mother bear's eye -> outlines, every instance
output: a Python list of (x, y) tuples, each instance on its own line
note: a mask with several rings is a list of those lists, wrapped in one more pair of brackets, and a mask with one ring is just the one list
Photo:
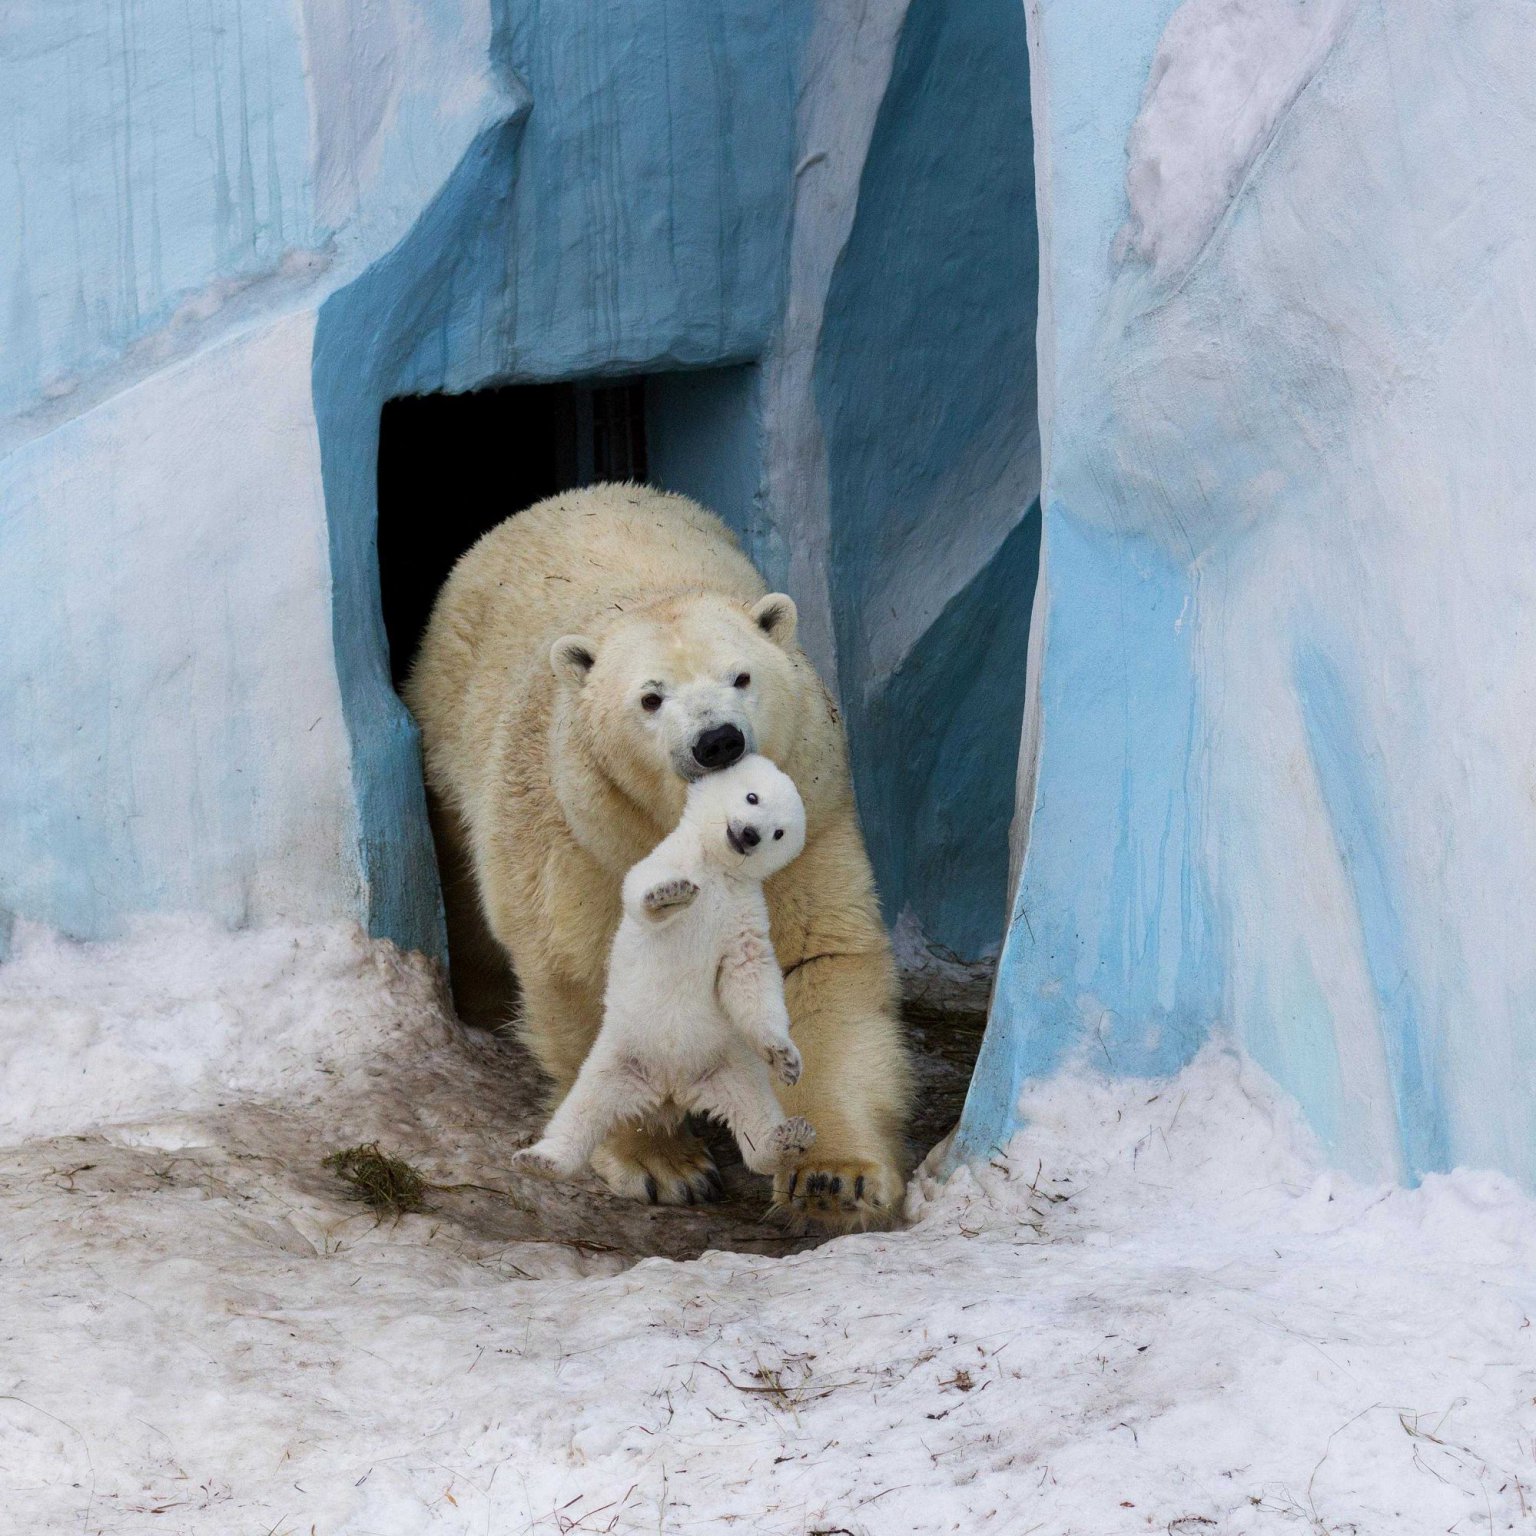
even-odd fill
[(773, 835), (775, 840), (778, 840), (782, 838), (784, 834), (783, 829), (776, 829)]
[(654, 712), (659, 709), (663, 701), (662, 696), (654, 692), (648, 692), (642, 696), (640, 702), (643, 709), (648, 712)]
[(735, 688), (740, 689), (744, 689), (748, 687), (751, 681), (750, 673), (743, 672), (737, 675), (734, 681)]
[(754, 792), (749, 792), (746, 796), (747, 803), (751, 805), (757, 805), (759, 802), (759, 796)]

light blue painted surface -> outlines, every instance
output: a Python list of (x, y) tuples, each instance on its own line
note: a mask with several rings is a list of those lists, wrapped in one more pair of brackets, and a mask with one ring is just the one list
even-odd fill
[(237, 926), (300, 912), (334, 920), (358, 911), (350, 795), (328, 628), (328, 572), (308, 378), (313, 322), (301, 311), (232, 338), (0, 456), (0, 602), (10, 619), (0, 632), (0, 907), (83, 938), (115, 934), (134, 913), (196, 911)]
[[(1073, 1057), (1113, 1071), (1165, 1071), (1215, 1028), (1233, 1034), (1298, 1098), (1336, 1161), (1363, 1176), (1415, 1178), (1456, 1164), (1499, 1167), (1536, 1186), (1536, 929), (1535, 717), (1529, 703), (1536, 667), (1535, 322), (1528, 297), (1536, 258), (1536, 92), (1529, 11), (1429, 4), (1278, 6), (1293, 32), (1244, 46), (1240, 12), (1217, 59), (1203, 55), (1213, 0), (1186, 0), (1173, 48), (1152, 64), (1175, 5), (1051, 0), (1031, 10), (1042, 239), (1041, 422), (1045, 461), (1044, 592), (1025, 857), (989, 1031), (954, 1155), (979, 1156), (1011, 1134), (1020, 1083)], [(1194, 250), (1172, 266), (1126, 240), (1128, 146), (1156, 144), (1164, 175), (1140, 181), (1141, 248)], [(1184, 96), (1173, 137), (1154, 97), (1133, 137), (1149, 79)], [(1267, 99), (1278, 104), (1251, 153), (1242, 142), (1242, 112)], [(1243, 150), (1240, 174), (1202, 178), (1201, 165)]]
[(1045, 618), (1040, 737), (1045, 745), (1025, 861), (995, 988), (991, 1018), (954, 1155), (984, 1156), (1011, 1133), (1018, 1094), (1026, 1079), (1049, 1073), (1075, 1057), (1114, 1073), (1161, 1074), (1185, 1064), (1220, 1017), (1220, 975), (1211, 896), (1202, 879), (1200, 809), (1188, 792), (1200, 750), (1188, 631), (1176, 625), (1190, 595), (1188, 578), (1152, 540), (1117, 536), (1081, 523), (1060, 503), (1047, 505), (1049, 593)]
[(78, 938), (115, 934), (137, 912), (192, 910), (231, 924), (364, 916), (359, 827), (331, 633), (330, 573), (311, 376), (316, 309), (328, 292), (399, 238), (401, 208), (419, 208), (484, 124), (504, 110), (488, 68), (489, 20), (472, 5), (441, 4), (406, 35), (379, 9), (218, 0), (198, 7), (27, 6), (9, 15), (0, 53), (0, 107), (12, 129), (0, 179), (0, 229), (0, 542), (0, 599), (10, 619), (0, 634), (0, 911), (46, 922)]
[(1339, 842), (1338, 853), (1356, 910), (1365, 965), (1370, 978), (1384, 1044), (1407, 1174), (1414, 1178), (1451, 1167), (1444, 1099), (1438, 1088), (1440, 1042), (1427, 1037), (1426, 1023), (1416, 995), (1422, 983), (1414, 956), (1407, 947), (1399, 856), (1384, 825), (1382, 811), (1390, 798), (1338, 668), (1313, 642), (1299, 644), (1294, 671), (1309, 748), (1316, 767), (1327, 818)]
[(232, 286), (275, 270), (289, 252), (321, 245), (308, 152), (308, 106), (297, 8), (258, 0), (212, 0), (193, 24), (182, 5), (110, 6), (91, 0), (9, 6), (0, 51), (0, 113), (7, 149), (0, 162), (0, 283), (7, 344), (0, 352), (0, 414), (8, 413), (117, 357), (127, 343), (164, 324), (182, 301), (217, 277)]

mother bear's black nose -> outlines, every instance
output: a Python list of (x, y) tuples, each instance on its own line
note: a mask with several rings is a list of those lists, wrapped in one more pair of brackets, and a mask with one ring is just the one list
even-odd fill
[(701, 733), (693, 744), (692, 754), (697, 763), (707, 771), (714, 771), (726, 768), (744, 756), (746, 743), (742, 731), (735, 725), (727, 724), (714, 727)]

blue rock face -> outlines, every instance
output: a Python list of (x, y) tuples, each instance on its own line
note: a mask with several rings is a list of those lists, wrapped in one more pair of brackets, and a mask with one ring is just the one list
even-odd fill
[(1093, 0), (1031, 8), (1040, 189), (1044, 570), (1025, 744), (1028, 839), (989, 1032), (955, 1155), (978, 1155), (1011, 1131), (1019, 1083), (1075, 1057), (1124, 1073), (1177, 1067), (1213, 1030), (1230, 1031), (1298, 1097), (1335, 1159), (1361, 1175), (1414, 1178), (1458, 1164), (1498, 1167), (1536, 1184), (1535, 1016), (1536, 719), (1528, 705), (1534, 650), (1536, 340), (1529, 276), (1536, 264), (1536, 93), (1529, 14), (1507, 8), (1199, 0), (1143, 6)]
[(814, 385), (828, 458), (831, 598), (841, 687), (863, 820), (890, 917), (905, 916), (939, 952), (971, 961), (994, 950), (1007, 889), (1008, 835), (1024, 693), (1022, 679), (1038, 549), (1034, 347), (1037, 277), (1026, 39), (1022, 8), (1011, 0), (981, 0), (959, 7), (936, 0), (914, 0), (905, 18), (859, 185), (856, 216), (828, 290)]
[[(507, 383), (645, 376), (652, 478), (718, 508), (774, 581), (795, 591), (817, 660), (848, 706), (861, 802), (887, 906), (910, 954), (985, 960), (1001, 942), (1014, 763), (1038, 525), (1033, 366), (1035, 269), (1024, 23), (1012, 0), (957, 7), (889, 0), (851, 12), (807, 3), (639, 7), (604, 17), (538, 0), (440, 0), (414, 7), (217, 0), (123, 16), (81, 3), (26, 7), (0, 58), (0, 89), (21, 127), (0, 190), (24, 217), (0, 223), (0, 495), (0, 604), (26, 618), (0, 638), (0, 928), (16, 913), (91, 937), (149, 910), (211, 911), (229, 923), (350, 916), (402, 944), (441, 954), (443, 928), (412, 724), (389, 686), (375, 547), (379, 410), (394, 395)], [(443, 464), (444, 494), (485, 496)]]

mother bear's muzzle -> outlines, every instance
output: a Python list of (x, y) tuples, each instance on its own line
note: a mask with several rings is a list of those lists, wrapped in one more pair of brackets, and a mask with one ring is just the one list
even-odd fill
[(737, 762), (748, 751), (744, 733), (737, 725), (727, 723), (704, 730), (696, 738), (692, 746), (692, 757), (704, 772), (715, 772), (726, 768)]

